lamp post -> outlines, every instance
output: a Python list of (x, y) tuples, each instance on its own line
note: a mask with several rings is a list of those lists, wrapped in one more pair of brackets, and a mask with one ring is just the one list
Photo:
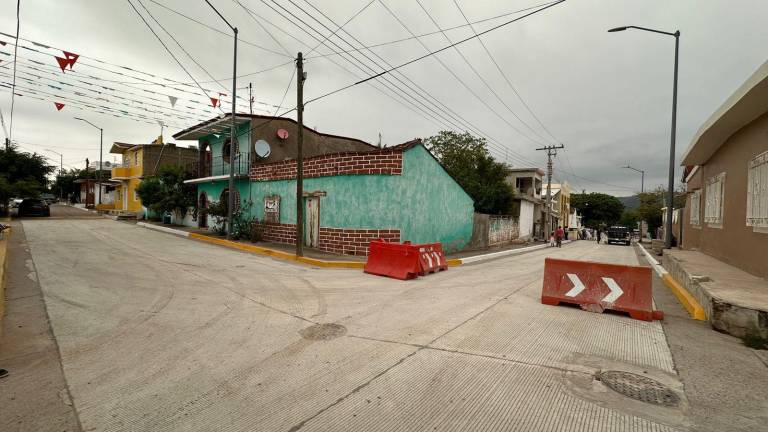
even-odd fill
[(102, 186), (101, 179), (102, 171), (103, 149), (103, 129), (95, 125), (86, 119), (80, 118), (75, 117), (75, 119), (87, 123), (100, 131), (100, 138), (99, 161), (99, 167), (97, 175), (98, 191), (98, 204), (102, 204)]
[(673, 199), (674, 195), (674, 173), (675, 151), (676, 127), (677, 103), (678, 71), (679, 45), (680, 31), (675, 31), (674, 33), (635, 26), (626, 26), (609, 29), (608, 32), (614, 32), (623, 31), (629, 29), (636, 29), (675, 37), (675, 58), (674, 65), (673, 94), (671, 128), (670, 151), (668, 175), (667, 214), (665, 230), (665, 249), (671, 248), (672, 240)]
[(644, 193), (644, 175), (645, 171), (633, 167), (629, 165), (625, 166), (622, 166), (621, 168), (634, 170), (635, 171), (641, 173), (641, 194)]
[(237, 78), (236, 74), (237, 64), (237, 53), (238, 29), (230, 24), (228, 20), (207, 0), (205, 0), (207, 3), (233, 32), (234, 43), (233, 60), (232, 89), (232, 98), (230, 142), (229, 180), (228, 185), (229, 191), (228, 195), (227, 218), (227, 223), (226, 238), (231, 240), (232, 222), (234, 202), (234, 169), (235, 165), (234, 160), (236, 156), (235, 148), (240, 149), (236, 145), (236, 124), (235, 120), (236, 112), (236, 100)]
[[(63, 154), (59, 153), (59, 152), (48, 149), (45, 149), (46, 151), (57, 154), (60, 156), (60, 162), (59, 179), (63, 178)], [(59, 180), (60, 195), (60, 199), (63, 199), (63, 189), (61, 184), (61, 180)]]

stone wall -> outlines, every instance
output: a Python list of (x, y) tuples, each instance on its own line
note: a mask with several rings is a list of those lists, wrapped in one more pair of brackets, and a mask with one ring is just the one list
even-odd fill
[[(381, 239), (396, 242), (400, 242), (400, 229), (355, 229), (320, 227), (318, 243), (318, 249), (324, 251), (338, 254), (367, 256), (370, 240)], [(266, 223), (261, 223), (262, 239), (269, 242), (295, 245), (296, 235), (296, 224)]]

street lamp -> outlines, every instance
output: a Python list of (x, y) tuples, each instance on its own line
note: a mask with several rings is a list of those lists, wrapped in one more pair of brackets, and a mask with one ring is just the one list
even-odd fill
[[(87, 123), (100, 131), (100, 148), (99, 167), (97, 176), (98, 186), (98, 203), (102, 205), (102, 188), (101, 177), (102, 173), (103, 147), (103, 129), (95, 125), (86, 119), (80, 118), (75, 117), (76, 120), (82, 121)], [(86, 171), (88, 168), (86, 166)]]
[(644, 193), (644, 175), (645, 171), (633, 167), (629, 165), (625, 166), (622, 166), (621, 168), (634, 170), (635, 171), (641, 173), (641, 194)]
[(60, 199), (63, 199), (63, 190), (61, 182), (61, 178), (63, 178), (63, 154), (59, 153), (59, 152), (48, 149), (44, 149), (46, 151), (57, 154), (60, 156), (60, 166), (59, 177)]
[(228, 226), (226, 232), (226, 238), (231, 240), (232, 228), (233, 224), (232, 222), (234, 202), (234, 170), (235, 164), (234, 162), (236, 155), (235, 149), (240, 147), (236, 145), (235, 139), (237, 139), (236, 132), (236, 100), (237, 78), (236, 74), (237, 64), (237, 53), (238, 29), (230, 24), (228, 20), (213, 6), (210, 1), (206, 0), (206, 2), (225, 23), (233, 32), (234, 44), (233, 60), (232, 95), (231, 127), (230, 138), (229, 184), (227, 216)]
[(665, 233), (665, 249), (671, 248), (672, 240), (673, 199), (674, 191), (674, 173), (675, 151), (676, 127), (677, 101), (679, 42), (680, 32), (676, 31), (673, 33), (641, 27), (635, 26), (624, 26), (610, 29), (608, 32), (614, 32), (623, 31), (629, 29), (636, 29), (675, 37), (675, 56), (674, 67), (673, 90), (672, 115), (671, 126), (670, 153), (668, 175), (667, 214)]

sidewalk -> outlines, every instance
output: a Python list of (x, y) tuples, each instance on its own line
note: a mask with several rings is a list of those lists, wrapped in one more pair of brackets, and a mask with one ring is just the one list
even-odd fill
[(768, 281), (752, 275), (703, 253), (695, 251), (673, 249), (664, 251), (663, 265), (675, 279), (681, 283), (698, 301), (705, 309), (710, 322), (715, 329), (739, 337), (753, 335), (768, 339)]

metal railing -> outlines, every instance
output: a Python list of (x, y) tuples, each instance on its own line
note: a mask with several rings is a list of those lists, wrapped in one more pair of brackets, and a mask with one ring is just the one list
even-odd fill
[[(230, 174), (230, 160), (228, 157), (218, 156), (201, 162), (197, 162), (189, 165), (187, 169), (195, 173), (198, 178), (226, 175)], [(247, 176), (250, 171), (251, 162), (249, 153), (242, 153), (235, 156), (233, 174)]]

